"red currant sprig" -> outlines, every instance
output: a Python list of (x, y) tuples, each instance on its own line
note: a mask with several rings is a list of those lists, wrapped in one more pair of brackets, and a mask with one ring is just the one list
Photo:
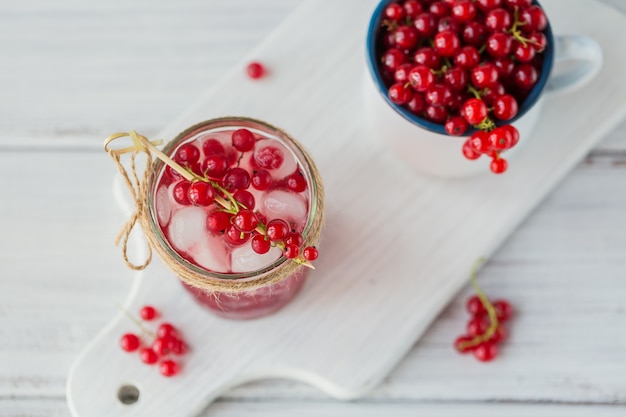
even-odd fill
[[(141, 322), (125, 311), (126, 315), (140, 328), (144, 337), (152, 341), (148, 343), (143, 343), (141, 336), (133, 333), (127, 333), (122, 336), (120, 340), (120, 345), (123, 350), (127, 352), (134, 352), (139, 351), (140, 360), (146, 364), (151, 365), (155, 364), (160, 361), (159, 369), (161, 374), (167, 377), (175, 376), (180, 370), (179, 363), (171, 358), (172, 354), (178, 356), (185, 354), (187, 350), (187, 346), (179, 331), (172, 324), (165, 322), (160, 324), (155, 333), (145, 328)], [(158, 316), (157, 310), (151, 306), (144, 306), (140, 311), (141, 318), (146, 321), (151, 321)]]
[(456, 350), (461, 353), (473, 352), (474, 356), (479, 360), (485, 362), (493, 360), (498, 354), (497, 344), (501, 343), (507, 336), (506, 329), (503, 324), (512, 317), (513, 311), (509, 302), (505, 300), (499, 300), (492, 303), (480, 288), (476, 281), (476, 277), (478, 266), (482, 263), (482, 259), (477, 261), (472, 270), (471, 277), (471, 282), (476, 294), (468, 299), (466, 306), (467, 310), (472, 316), (467, 326), (467, 334), (458, 337), (454, 344)]
[[(270, 175), (264, 168), (277, 168), (282, 162), (283, 156), (271, 147), (264, 148), (258, 156), (257, 162), (262, 168), (251, 174), (239, 166), (228, 169), (226, 161), (222, 163), (224, 150), (221, 144), (208, 141), (203, 146), (204, 151), (208, 154), (202, 175), (190, 168), (181, 166), (177, 161), (190, 159), (187, 155), (196, 154), (187, 148), (181, 156), (180, 148), (173, 159), (154, 148), (150, 148), (168, 167), (186, 180), (176, 184), (173, 191), (173, 197), (179, 204), (205, 206), (215, 203), (221, 207), (207, 216), (207, 229), (213, 233), (223, 233), (226, 240), (233, 245), (241, 245), (252, 239), (251, 245), (254, 251), (259, 254), (267, 253), (271, 247), (279, 247), (285, 257), (301, 265), (314, 269), (312, 262), (319, 256), (317, 250), (312, 247), (303, 247), (303, 238), (301, 234), (290, 230), (287, 222), (280, 219), (274, 219), (267, 223), (260, 213), (254, 211), (254, 196), (246, 190), (251, 184), (260, 190), (269, 187)], [(232, 133), (232, 144), (235, 149), (243, 154), (254, 147), (254, 135), (246, 129), (239, 129)], [(303, 192), (306, 188), (306, 181), (303, 175), (298, 171), (286, 178), (286, 187), (293, 192)]]

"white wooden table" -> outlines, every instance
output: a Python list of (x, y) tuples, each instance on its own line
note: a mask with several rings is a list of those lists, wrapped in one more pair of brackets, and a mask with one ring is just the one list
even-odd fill
[[(0, 3), (0, 177), (4, 188), (0, 213), (0, 416), (70, 416), (64, 398), (67, 369), (83, 345), (114, 315), (130, 288), (129, 275), (110, 240), (124, 220), (111, 196), (112, 165), (101, 149), (102, 139), (114, 131), (135, 129), (148, 136), (155, 134), (244, 57), (303, 0), (157, 1), (142, 0), (97, 2), (36, 0)], [(470, 288), (458, 295), (389, 378), (367, 398), (351, 403), (338, 402), (307, 386), (287, 381), (264, 381), (232, 390), (202, 414), (209, 416), (290, 416), (294, 415), (429, 416), (485, 415), (626, 416), (626, 123), (622, 123), (554, 192), (513, 235), (481, 272), (480, 281), (489, 295), (509, 298), (519, 311), (499, 360), (485, 365), (453, 352), (451, 342), (462, 332), (467, 318), (463, 305)], [(604, 0), (622, 11), (626, 13), (624, 0)]]

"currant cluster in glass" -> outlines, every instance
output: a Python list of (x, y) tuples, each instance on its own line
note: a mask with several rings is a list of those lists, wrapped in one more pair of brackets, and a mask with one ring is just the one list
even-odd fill
[(547, 26), (547, 19), (542, 9), (531, 0), (405, 0), (391, 3), (384, 8), (378, 42), (381, 74), (388, 89), (388, 97), (393, 103), (403, 106), (412, 113), (429, 121), (444, 125), (448, 135), (461, 136), (473, 129), (477, 129), (464, 144), (462, 151), (466, 159), (475, 160), (484, 154), (492, 159), (491, 170), (498, 174), (506, 171), (508, 162), (500, 156), (502, 152), (515, 146), (519, 140), (519, 134), (513, 125), (503, 123), (517, 116), (519, 105), (528, 95), (537, 82), (543, 63), (542, 53), (548, 43), (544, 31)]
[(181, 205), (209, 206), (215, 202), (218, 207), (207, 216), (206, 222), (207, 230), (215, 235), (221, 235), (230, 244), (234, 246), (242, 245), (251, 240), (252, 249), (259, 254), (266, 254), (274, 245), (282, 250), (285, 257), (306, 266), (312, 267), (311, 262), (318, 258), (318, 250), (314, 247), (303, 247), (303, 236), (291, 228), (285, 219), (272, 219), (268, 222), (260, 212), (254, 210), (256, 202), (253, 194), (246, 190), (250, 187), (263, 191), (279, 186), (296, 193), (305, 191), (307, 187), (307, 180), (299, 169), (284, 180), (284, 184), (275, 184), (268, 169), (279, 169), (285, 157), (280, 150), (271, 146), (264, 147), (254, 158), (256, 166), (251, 172), (239, 166), (246, 152), (251, 151), (255, 147), (256, 138), (250, 130), (243, 128), (232, 132), (232, 147), (242, 154), (228, 153), (218, 139), (210, 139), (202, 144), (205, 158), (200, 162), (200, 150), (193, 144), (184, 144), (177, 151), (173, 159), (194, 175), (194, 181), (189, 181), (182, 178), (181, 173), (169, 166), (166, 169), (167, 175), (180, 180), (173, 188), (173, 199)]
[[(187, 346), (179, 331), (170, 323), (164, 322), (159, 325), (155, 333), (145, 328), (141, 322), (128, 315), (140, 328), (143, 334), (139, 335), (135, 333), (127, 333), (122, 336), (120, 340), (120, 345), (123, 350), (127, 352), (134, 352), (139, 351), (140, 360), (147, 365), (153, 365), (160, 361), (159, 370), (163, 376), (170, 377), (179, 373), (180, 367), (177, 361), (171, 357), (184, 355), (187, 351)], [(158, 317), (159, 313), (154, 307), (149, 305), (143, 307), (140, 311), (140, 315), (141, 319), (148, 322), (153, 321)]]

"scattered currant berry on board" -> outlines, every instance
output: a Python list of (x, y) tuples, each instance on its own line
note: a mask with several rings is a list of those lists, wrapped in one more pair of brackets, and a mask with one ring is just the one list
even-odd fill
[(127, 352), (133, 352), (137, 350), (140, 346), (140, 338), (136, 335), (131, 333), (127, 333), (122, 336), (120, 340), (120, 344), (123, 350)]
[(492, 303), (485, 295), (476, 282), (476, 274), (478, 266), (482, 263), (482, 259), (475, 264), (471, 274), (471, 283), (477, 294), (469, 297), (466, 303), (466, 308), (471, 317), (467, 325), (466, 333), (458, 337), (454, 343), (454, 348), (460, 353), (465, 353), (472, 352), (475, 358), (482, 362), (487, 362), (491, 361), (497, 357), (499, 352), (497, 345), (503, 342), (507, 337), (507, 330), (502, 323), (511, 318), (513, 311), (509, 302), (505, 300), (498, 300)]
[(266, 71), (265, 67), (259, 62), (254, 61), (248, 64), (246, 68), (246, 72), (248, 76), (252, 79), (259, 79), (263, 77), (265, 75)]
[(142, 319), (148, 321), (152, 320), (156, 317), (158, 313), (156, 309), (152, 306), (148, 305), (143, 307), (142, 307), (140, 311), (140, 315)]
[[(381, 73), (386, 84), (389, 100), (396, 106), (405, 107), (411, 114), (444, 126), (444, 131), (451, 136), (469, 135), (471, 140), (463, 144), (462, 153), (468, 160), (475, 160), (486, 154), (492, 161), (490, 165), (492, 173), (501, 174), (507, 170), (508, 163), (500, 154), (517, 145), (520, 135), (510, 123), (524, 107), (524, 102), (536, 85), (543, 68), (543, 53), (547, 46), (547, 18), (542, 8), (528, 0), (400, 0), (391, 3), (385, 7), (380, 25), (377, 55)], [(495, 129), (509, 127), (512, 140), (492, 146), (474, 146), (473, 135), (479, 132), (492, 133)]]
[(171, 360), (166, 360), (162, 362), (161, 362), (159, 366), (160, 372), (163, 376), (170, 377), (175, 376), (179, 371), (179, 367), (177, 363), (175, 361)]

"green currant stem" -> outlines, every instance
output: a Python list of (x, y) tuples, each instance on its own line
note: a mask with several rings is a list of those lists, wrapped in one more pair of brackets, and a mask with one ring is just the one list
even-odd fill
[(490, 326), (484, 334), (476, 336), (469, 341), (460, 344), (459, 348), (462, 350), (479, 345), (481, 343), (488, 341), (495, 333), (499, 324), (499, 323), (495, 309), (492, 304), (477, 283), (476, 277), (480, 265), (484, 262), (484, 258), (480, 258), (474, 263), (470, 278), (471, 285), (487, 311), (490, 323)]
[(468, 84), (468, 91), (476, 97), (474, 98), (481, 99), (481, 92), (474, 87), (472, 85)]
[(494, 130), (496, 126), (494, 122), (488, 117), (486, 117), (481, 123), (475, 126), (478, 129), (489, 132), (489, 131)]
[(120, 310), (135, 324), (139, 327), (142, 332), (154, 338), (156, 338), (156, 334), (153, 332), (147, 329), (143, 326), (141, 322), (131, 315), (127, 310), (120, 306), (119, 305)]

